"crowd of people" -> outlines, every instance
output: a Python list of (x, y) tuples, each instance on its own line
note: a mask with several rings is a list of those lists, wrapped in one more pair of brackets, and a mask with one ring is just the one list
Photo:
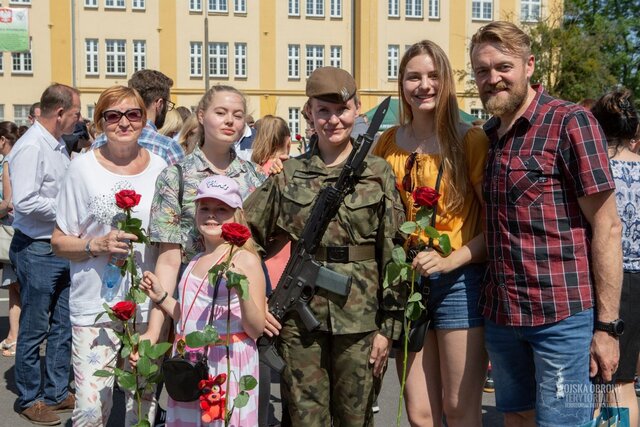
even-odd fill
[[(98, 317), (105, 307), (123, 300), (134, 283), (126, 274), (115, 296), (106, 296), (101, 277), (112, 256), (126, 254), (139, 235), (116, 226), (122, 215), (113, 196), (121, 190), (134, 190), (141, 198), (134, 211), (151, 242), (133, 245), (146, 302), (138, 305), (136, 318), (139, 341), (162, 342), (175, 336), (171, 356), (182, 352), (186, 335), (211, 323), (231, 345), (189, 349), (204, 354), (212, 377), (231, 370), (224, 392), (231, 401), (240, 391), (237, 379), (249, 374), (259, 381), (243, 406), (234, 409), (229, 426), (268, 426), (270, 372), (255, 343), (262, 334), (273, 338), (286, 365), (282, 374), (283, 426), (373, 426), (373, 411), (394, 342), (401, 337), (407, 300), (406, 289), (401, 283), (383, 284), (397, 244), (403, 245), (419, 281), (429, 325), (420, 350), (407, 353), (405, 408), (411, 426), (480, 426), (483, 384), (490, 359), (498, 410), (504, 413), (505, 426), (581, 426), (593, 419), (597, 394), (629, 410), (630, 425), (638, 425), (638, 407), (633, 384), (640, 350), (640, 282), (640, 125), (631, 92), (621, 87), (610, 90), (588, 108), (553, 97), (531, 80), (536, 65), (528, 36), (514, 24), (497, 20), (477, 30), (468, 49), (479, 95), (490, 118), (481, 128), (460, 122), (452, 67), (443, 48), (429, 40), (408, 47), (399, 65), (400, 123), (380, 135), (325, 232), (315, 258), (335, 274), (351, 278), (346, 296), (318, 288), (308, 305), (320, 326), (311, 332), (295, 309), (279, 320), (268, 310), (268, 296), (277, 286), (321, 190), (336, 183), (352, 150), (356, 126), (366, 130), (355, 80), (347, 71), (332, 67), (319, 67), (307, 78), (304, 113), (310, 144), (290, 159), (291, 133), (283, 119), (269, 114), (253, 123), (244, 95), (234, 87), (218, 84), (205, 93), (194, 112), (170, 102), (171, 79), (158, 70), (134, 72), (127, 86), (112, 86), (100, 94), (92, 120), (82, 120), (79, 90), (62, 84), (51, 84), (33, 107), (33, 125), (21, 131), (13, 122), (0, 122), (0, 153), (3, 157), (0, 218), (14, 229), (8, 263), (3, 265), (3, 286), (10, 287), (9, 334), (0, 344), (3, 356), (14, 356), (19, 415), (37, 425), (59, 425), (59, 412), (72, 412), (73, 426), (106, 426), (113, 404), (114, 378), (93, 376), (95, 370), (134, 368), (141, 359), (136, 350), (121, 357), (122, 323)], [(169, 400), (165, 421), (153, 386), (141, 396), (126, 392), (126, 425), (162, 418), (169, 426), (224, 425), (224, 421), (201, 418), (201, 403)], [(430, 186), (441, 195), (433, 210), (433, 228), (450, 237), (450, 255), (425, 235), (401, 233), (402, 222), (419, 220), (414, 190)], [(232, 271), (246, 276), (246, 295), (208, 275), (229, 256)], [(237, 252), (223, 237), (222, 227), (233, 223), (248, 227), (252, 237)], [(396, 349), (397, 373), (402, 377), (402, 349)], [(43, 370), (38, 352), (46, 340)], [(68, 385), (72, 367), (75, 388)]]

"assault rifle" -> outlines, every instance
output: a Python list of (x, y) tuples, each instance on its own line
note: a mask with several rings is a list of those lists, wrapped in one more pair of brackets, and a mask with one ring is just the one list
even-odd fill
[[(295, 310), (308, 330), (313, 331), (321, 325), (309, 307), (309, 303), (315, 294), (318, 287), (346, 297), (350, 292), (351, 278), (330, 270), (314, 258), (329, 223), (337, 213), (345, 197), (352, 192), (357, 180), (365, 166), (364, 160), (371, 147), (375, 135), (389, 107), (390, 100), (388, 96), (377, 109), (366, 133), (359, 136), (353, 144), (353, 148), (335, 184), (327, 186), (321, 190), (312, 208), (310, 216), (293, 251), (275, 290), (270, 297), (268, 303), (269, 312), (281, 323), (288, 312)], [(274, 337), (263, 336), (256, 341), (262, 361), (278, 372), (282, 372), (285, 366), (284, 360), (277, 354), (274, 344)]]

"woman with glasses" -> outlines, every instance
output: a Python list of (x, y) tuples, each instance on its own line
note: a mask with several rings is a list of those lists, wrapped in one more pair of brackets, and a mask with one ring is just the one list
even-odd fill
[[(440, 180), (438, 191), (442, 196), (437, 206), (435, 229), (450, 236), (453, 253), (444, 257), (437, 247), (421, 250), (413, 260), (413, 268), (420, 274), (430, 325), (421, 351), (409, 354), (405, 395), (408, 417), (412, 426), (440, 425), (444, 413), (449, 426), (480, 426), (482, 390), (487, 363), (483, 340), (483, 319), (478, 307), (485, 254), (481, 220), (481, 184), (488, 145), (488, 141), (481, 128), (470, 128), (460, 122), (451, 65), (444, 51), (433, 42), (425, 40), (412, 45), (404, 54), (399, 67), (398, 85), (401, 125), (388, 130), (380, 138), (373, 152), (388, 161), (395, 173), (408, 220), (414, 220), (417, 211), (410, 193), (415, 189), (424, 186), (435, 188)], [(411, 247), (417, 247), (419, 236), (411, 236)], [(402, 357), (396, 357), (399, 375), (402, 368)]]
[[(122, 190), (132, 190), (141, 195), (140, 202), (133, 210), (133, 215), (142, 221), (142, 228), (147, 228), (156, 179), (167, 165), (166, 161), (139, 145), (138, 138), (146, 122), (146, 112), (143, 100), (135, 89), (122, 86), (113, 86), (102, 93), (96, 105), (94, 118), (98, 131), (103, 131), (108, 142), (98, 148), (79, 155), (71, 163), (57, 200), (57, 225), (52, 237), (52, 245), (56, 254), (71, 261), (71, 285), (69, 301), (72, 330), (72, 358), (76, 390), (76, 403), (72, 418), (74, 425), (99, 426), (107, 424), (112, 405), (113, 378), (103, 378), (92, 375), (97, 369), (114, 369), (118, 364), (120, 340), (115, 333), (123, 331), (106, 316), (96, 319), (97, 315), (104, 311), (103, 305), (106, 301), (111, 307), (123, 299), (130, 286), (128, 275), (124, 277), (115, 298), (108, 301), (103, 293), (101, 277), (112, 255), (125, 255), (129, 251), (128, 240), (137, 241), (136, 235), (117, 230), (116, 226), (124, 212), (116, 204), (115, 194)], [(138, 267), (141, 271), (153, 269), (157, 257), (155, 247), (135, 244), (134, 249)], [(137, 331), (142, 332), (146, 329), (150, 302), (138, 305)], [(127, 408), (125, 425), (133, 425), (138, 417), (132, 394), (127, 392)], [(143, 412), (148, 413), (148, 419), (154, 419), (155, 404), (153, 392), (144, 396)]]

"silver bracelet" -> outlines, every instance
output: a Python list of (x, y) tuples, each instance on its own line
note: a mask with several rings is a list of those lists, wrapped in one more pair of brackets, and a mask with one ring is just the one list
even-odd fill
[(85, 247), (85, 251), (87, 255), (91, 258), (95, 258), (97, 255), (93, 254), (91, 250), (90, 245), (93, 239), (89, 239), (86, 244)]

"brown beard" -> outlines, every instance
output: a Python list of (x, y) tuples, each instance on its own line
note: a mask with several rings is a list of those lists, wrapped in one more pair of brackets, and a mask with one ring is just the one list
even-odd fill
[(485, 109), (491, 114), (499, 117), (503, 115), (516, 112), (525, 101), (527, 97), (527, 91), (528, 87), (526, 82), (522, 85), (512, 86), (510, 87), (503, 82), (500, 82), (493, 87), (500, 90), (509, 88), (506, 99), (501, 100), (496, 96), (490, 96), (485, 92), (480, 95), (481, 100)]

